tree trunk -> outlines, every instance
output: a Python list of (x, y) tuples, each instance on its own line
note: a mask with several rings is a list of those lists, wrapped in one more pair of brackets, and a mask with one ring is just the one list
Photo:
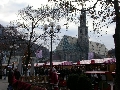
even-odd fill
[(27, 55), (25, 63), (26, 64), (25, 75), (26, 76), (27, 76), (27, 72), (28, 64), (30, 60), (31, 52), (31, 46), (32, 48), (31, 44), (31, 40), (33, 35), (34, 25), (33, 26), (34, 19), (32, 19), (32, 30), (30, 34), (30, 40), (28, 42), (27, 51)]
[(29, 64), (31, 54), (30, 49), (30, 45), (28, 45), (27, 54), (25, 63), (26, 65), (25, 72), (25, 76), (27, 76), (27, 72), (28, 68), (27, 70), (28, 66), (28, 62)]
[(2, 67), (3, 55), (3, 54), (4, 53), (0, 52), (0, 79), (2, 79), (2, 73), (3, 75)]
[(8, 66), (9, 66), (12, 54), (13, 50), (13, 48), (11, 48), (10, 54), (8, 62)]
[(0, 79), (2, 79), (2, 59), (0, 59)]
[[(119, 57), (120, 53), (120, 44), (119, 47), (115, 47), (115, 51), (116, 61), (116, 71), (115, 84), (116, 90), (120, 90), (120, 55)], [(116, 43), (118, 43), (117, 41)]]
[(116, 71), (115, 82), (115, 86), (116, 90), (120, 90), (120, 16), (119, 9), (118, 0), (114, 0), (114, 5), (116, 17), (116, 26), (115, 33), (113, 37), (114, 37), (115, 45), (115, 50), (116, 64)]

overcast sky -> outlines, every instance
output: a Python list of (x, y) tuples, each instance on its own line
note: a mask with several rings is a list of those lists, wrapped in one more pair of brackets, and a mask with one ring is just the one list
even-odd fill
[[(17, 17), (18, 10), (22, 9), (23, 8), (24, 8), (29, 5), (34, 7), (35, 8), (39, 8), (41, 4), (47, 4), (47, 0), (0, 0), (1, 1), (0, 6), (0, 24), (2, 24), (4, 26), (8, 25), (10, 21), (15, 20)], [(105, 44), (105, 46), (109, 49), (114, 48), (114, 41), (112, 37), (112, 36), (114, 33), (115, 28), (115, 24), (112, 24), (108, 27), (110, 28), (103, 27), (102, 29), (104, 30), (99, 33), (101, 33), (100, 35), (93, 32), (92, 23), (92, 21), (88, 16), (87, 22), (88, 20), (88, 24), (87, 24), (89, 32), (90, 41), (94, 41), (99, 42), (103, 44)], [(61, 36), (65, 35), (63, 34), (75, 37), (79, 36), (78, 35), (78, 25), (73, 24), (75, 23), (71, 23), (70, 22), (69, 27), (67, 32), (65, 28), (62, 24), (64, 23), (62, 22), (60, 22), (61, 26), (61, 30), (62, 34), (61, 32), (60, 37), (61, 39)], [(53, 49), (55, 49), (55, 46), (57, 45), (54, 45)], [(107, 35), (106, 33), (107, 30)], [(92, 32), (90, 32), (91, 30)]]

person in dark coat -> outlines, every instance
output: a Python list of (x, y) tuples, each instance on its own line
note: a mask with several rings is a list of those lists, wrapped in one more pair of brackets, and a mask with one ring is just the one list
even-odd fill
[(21, 77), (20, 73), (17, 68), (16, 68), (14, 72), (15, 79), (19, 80), (20, 76)]
[(9, 72), (8, 73), (8, 82), (9, 84), (7, 90), (14, 90), (12, 88), (13, 78), (14, 80), (14, 75), (13, 71), (11, 67), (8, 67)]

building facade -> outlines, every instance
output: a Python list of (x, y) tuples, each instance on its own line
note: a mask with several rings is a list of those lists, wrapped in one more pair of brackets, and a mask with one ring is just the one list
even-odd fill
[(59, 44), (56, 48), (56, 52), (61, 55), (61, 60), (67, 60), (74, 61), (72, 60), (76, 61), (84, 59), (87, 59), (88, 58), (89, 46), (88, 31), (88, 27), (86, 25), (86, 13), (84, 9), (84, 7), (81, 11), (80, 20), (80, 26), (78, 28), (78, 38), (73, 37), (65, 35), (64, 35)]
[(78, 26), (78, 38), (65, 35), (63, 37), (60, 42), (56, 48), (56, 52), (60, 57), (61, 61), (66, 60), (71, 61), (75, 61), (75, 62), (79, 60), (88, 60), (88, 53), (90, 52), (94, 53), (94, 56), (99, 56), (99, 58), (102, 58), (106, 56), (107, 54), (108, 49), (104, 46), (106, 45), (100, 43), (89, 41), (88, 36), (88, 27), (86, 25), (86, 13), (84, 9), (84, 7), (81, 11), (80, 20), (80, 26)]

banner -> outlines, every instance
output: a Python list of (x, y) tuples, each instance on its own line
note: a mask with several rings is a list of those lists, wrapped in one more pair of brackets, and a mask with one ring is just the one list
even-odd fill
[(37, 50), (36, 53), (35, 53), (37, 58), (42, 58), (43, 57), (42, 54), (42, 50)]
[(93, 52), (89, 52), (88, 55), (88, 60), (90, 60), (94, 58), (94, 53)]

